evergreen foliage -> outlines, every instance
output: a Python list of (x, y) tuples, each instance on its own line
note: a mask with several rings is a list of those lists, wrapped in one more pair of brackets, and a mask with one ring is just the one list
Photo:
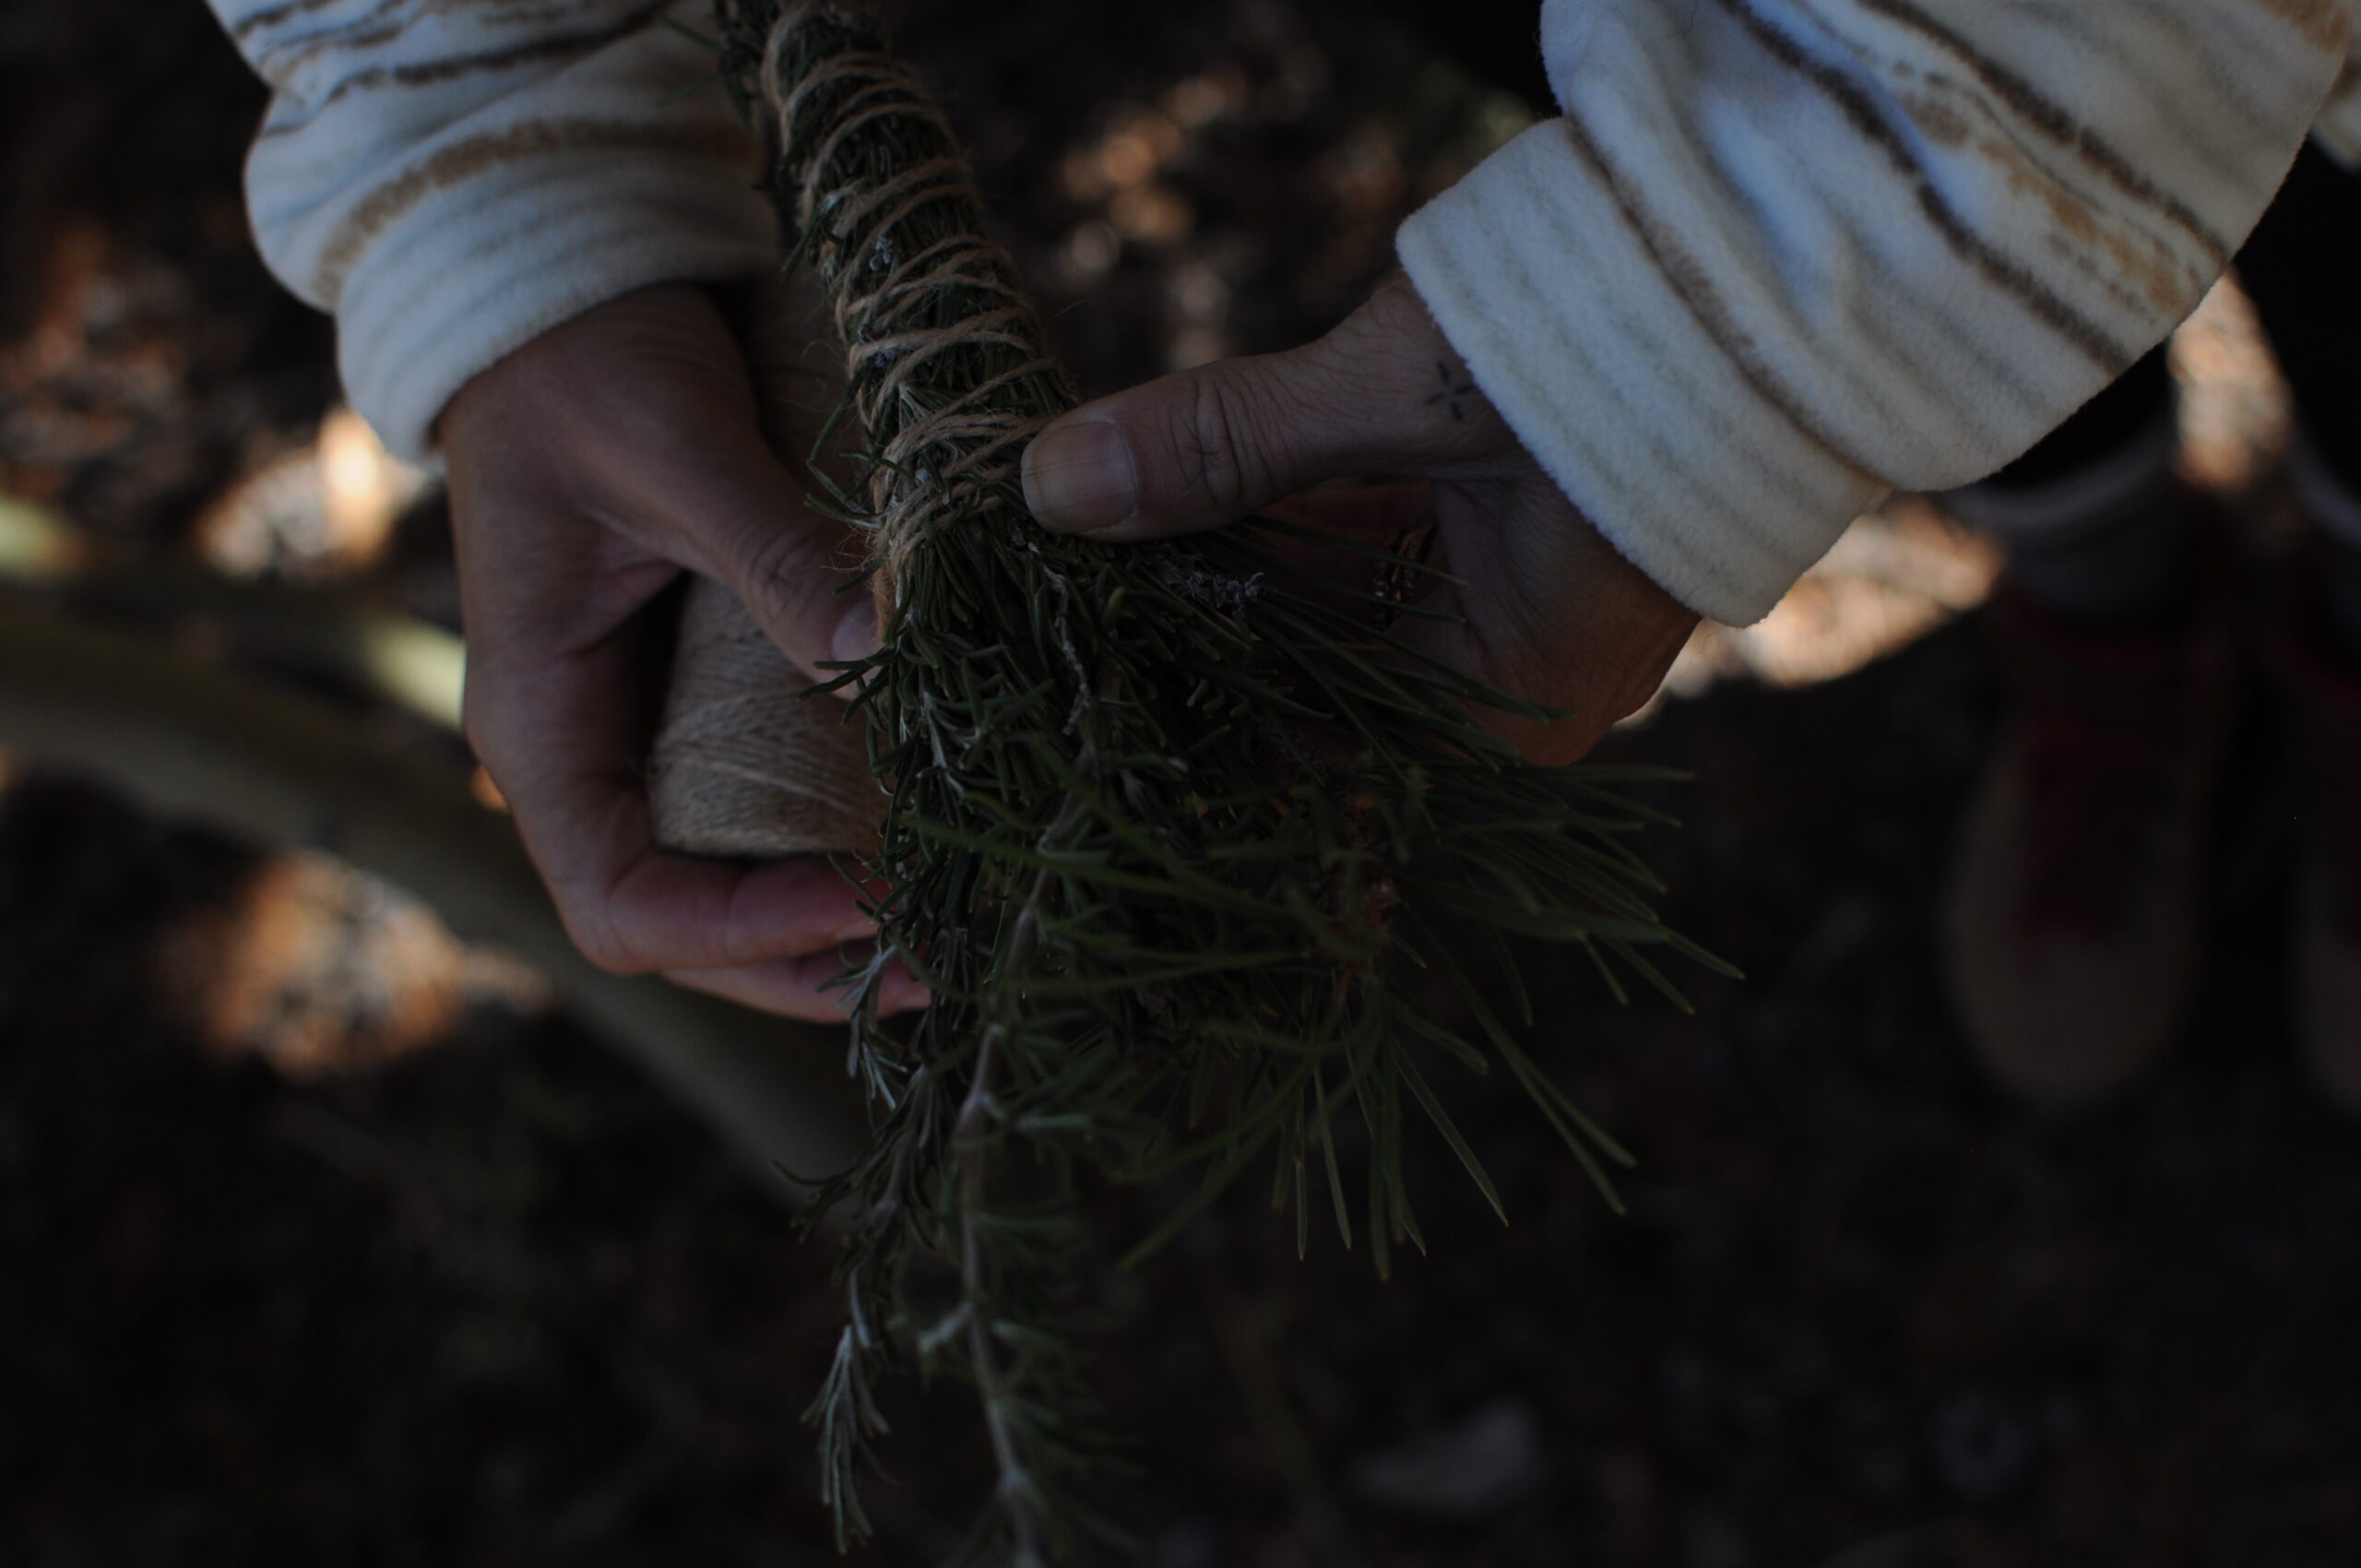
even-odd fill
[[(1438, 1071), (1504, 1069), (1613, 1201), (1606, 1168), (1629, 1159), (1516, 1043), (1527, 1009), (1503, 933), (1576, 944), (1620, 995), (1619, 971), (1673, 992), (1645, 949), (1698, 953), (1661, 928), (1644, 897), (1655, 885), (1626, 845), (1642, 814), (1612, 792), (1634, 772), (1530, 766), (1482, 729), (1472, 709), (1534, 710), (1418, 655), (1386, 630), (1388, 614), (1424, 612), (1312, 581), (1268, 545), (1284, 526), (1264, 520), (1189, 542), (1116, 547), (1046, 532), (1026, 515), (1005, 424), (1033, 429), (1074, 402), (960, 177), (931, 185), (913, 172), (963, 166), (937, 113), (887, 58), (875, 22), (857, 9), (807, 9), (774, 57), (778, 89), (828, 72), (777, 137), (774, 190), (844, 325), (865, 470), (830, 502), (894, 559), (881, 651), (848, 671), (891, 803), (870, 871), (883, 885), (880, 956), (855, 975), (850, 1063), (875, 1108), (866, 1157), (824, 1185), (814, 1213), (839, 1217), (848, 1324), (813, 1418), (841, 1543), (867, 1533), (857, 1480), (883, 1429), (872, 1391), (895, 1368), (956, 1373), (976, 1388), (999, 1477), (964, 1562), (1038, 1565), (1096, 1528), (1081, 1483), (1100, 1453), (1075, 1307), (1076, 1181), (1196, 1174), (1195, 1196), (1132, 1250), (1151, 1252), (1234, 1181), (1263, 1167), (1304, 1246), (1317, 1217), (1385, 1271), (1395, 1248), (1425, 1245), (1401, 1167), (1402, 1142), (1425, 1123), (1498, 1207), (1490, 1180), (1431, 1086)], [(717, 0), (726, 80), (751, 114), (765, 113), (764, 61), (783, 0)], [(872, 1003), (883, 965), (898, 956), (936, 998), (912, 1027), (880, 1025)], [(1477, 1028), (1467, 1039), (1416, 999), (1418, 971), (1443, 976)], [(1437, 921), (1481, 933), (1493, 961), (1477, 971), (1454, 960)]]

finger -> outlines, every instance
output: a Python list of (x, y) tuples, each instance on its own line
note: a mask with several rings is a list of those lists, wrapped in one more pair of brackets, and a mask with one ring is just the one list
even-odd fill
[[(581, 318), (596, 331), (552, 333), (548, 353), (520, 355), (532, 380), (515, 398), (524, 410), (584, 405), (572, 463), (573, 489), (599, 521), (668, 559), (725, 583), (792, 662), (820, 682), (836, 678), (826, 664), (866, 657), (875, 647), (873, 618), (855, 582), (864, 554), (851, 529), (809, 506), (813, 480), (777, 454), (763, 426), (763, 405), (737, 336), (704, 290), (674, 285), (647, 290), (619, 299)], [(614, 374), (618, 363), (634, 368), (628, 379)]]
[[(853, 1001), (853, 987), (835, 983), (859, 954), (836, 951), (824, 954), (787, 958), (722, 969), (668, 971), (666, 978), (679, 985), (758, 1010), (811, 1022), (834, 1023), (845, 1021)], [(886, 1016), (924, 1008), (932, 1000), (925, 989), (897, 965), (890, 969), (879, 987), (879, 1016)]]
[(1476, 452), (1498, 425), (1456, 354), (1406, 283), (1385, 287), (1335, 331), (1315, 343), (1285, 353), (1224, 361), (1163, 378), (1087, 405), (1050, 425), (1026, 452), (1024, 481), (1028, 505), (1046, 528), (1113, 540), (1145, 540), (1224, 526), (1329, 479), (1373, 473), (1420, 474)]
[(799, 502), (811, 485), (775, 457), (750, 422), (700, 443), (695, 468), (667, 471), (665, 492), (654, 502), (680, 519), (702, 545), (702, 567), (731, 590), (775, 645), (816, 683), (833, 681), (841, 672), (831, 665), (857, 662), (876, 651), (879, 637), (871, 597), (860, 581), (865, 551), (854, 530)]

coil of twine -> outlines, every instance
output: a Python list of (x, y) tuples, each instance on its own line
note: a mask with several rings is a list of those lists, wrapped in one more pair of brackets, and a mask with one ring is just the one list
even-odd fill
[[(761, 64), (758, 122), (776, 175), (773, 195), (812, 265), (761, 291), (762, 316), (747, 341), (775, 449), (799, 464), (836, 410), (849, 406), (836, 456), (860, 477), (842, 488), (860, 496), (879, 625), (892, 626), (908, 556), (933, 529), (1023, 516), (1020, 457), (1032, 434), (1074, 400), (1062, 367), (1044, 354), (1038, 320), (1004, 252), (982, 234), (982, 211), (955, 134), (912, 68), (883, 51), (798, 48), (805, 30), (867, 26), (857, 11), (815, 0), (782, 13)], [(871, 771), (861, 729), (832, 696), (802, 696), (810, 685), (724, 589), (698, 582), (684, 613), (670, 693), (651, 762), (651, 796), (659, 840), (681, 851), (749, 858), (872, 848), (886, 799)], [(872, 179), (848, 145), (882, 132), (931, 153), (884, 179)], [(1011, 413), (1009, 388), (1042, 389), (1036, 413)]]

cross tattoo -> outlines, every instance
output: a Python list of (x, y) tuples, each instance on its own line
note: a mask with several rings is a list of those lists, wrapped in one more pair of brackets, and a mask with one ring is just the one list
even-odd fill
[(1442, 389), (1426, 399), (1425, 406), (1445, 405), (1454, 422), (1465, 422), (1467, 417), (1463, 399), (1476, 394), (1477, 389), (1472, 380), (1466, 377), (1464, 371), (1455, 374), (1449, 362), (1439, 360), (1436, 364)]

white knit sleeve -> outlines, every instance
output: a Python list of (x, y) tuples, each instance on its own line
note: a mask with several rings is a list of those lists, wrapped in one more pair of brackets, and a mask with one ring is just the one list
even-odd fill
[(337, 316), (339, 363), (350, 400), (397, 453), (423, 455), (443, 405), (471, 375), (550, 327), (605, 300), (657, 281), (753, 277), (775, 255), (770, 222), (754, 193), (753, 148), (720, 90), (711, 53), (667, 25), (668, 14), (694, 22), (703, 6), (632, 0), (211, 0), (219, 16), (275, 94), (247, 165), (250, 213), (267, 262), (296, 293)]
[[(2326, 152), (2349, 170), (2361, 173), (2361, 36), (2356, 36), (2354, 52), (2314, 128), (2314, 138)], [(2361, 16), (2361, 6), (2356, 6), (2356, 16)]]
[(1406, 223), (1398, 244), (1410, 277), (1495, 405), (1574, 502), (1631, 561), (1692, 609), (1729, 623), (1759, 619), (1867, 503), (1892, 487), (1938, 490), (1982, 478), (2028, 447), (2164, 337), (2195, 306), (2267, 207), (2347, 55), (2349, 0), (1547, 0), (1543, 45), (1564, 116), (1531, 129)]

